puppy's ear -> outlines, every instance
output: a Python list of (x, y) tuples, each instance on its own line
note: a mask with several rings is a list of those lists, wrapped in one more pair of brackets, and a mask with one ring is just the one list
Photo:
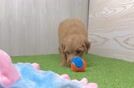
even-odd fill
[(85, 50), (87, 53), (89, 49), (91, 45), (91, 44), (87, 39), (85, 42)]
[(65, 46), (66, 45), (62, 44), (60, 46), (60, 52), (64, 53), (65, 51)]

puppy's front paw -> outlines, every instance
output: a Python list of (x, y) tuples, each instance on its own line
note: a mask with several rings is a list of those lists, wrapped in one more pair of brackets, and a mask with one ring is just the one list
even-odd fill
[(67, 67), (69, 66), (65, 63), (60, 63), (60, 66)]

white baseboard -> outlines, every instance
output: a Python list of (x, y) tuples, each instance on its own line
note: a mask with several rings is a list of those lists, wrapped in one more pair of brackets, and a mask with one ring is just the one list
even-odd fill
[(95, 49), (91, 49), (89, 52), (89, 53), (98, 55), (108, 57), (112, 57), (112, 58), (124, 60), (134, 62), (134, 52), (126, 51), (121, 51), (109, 49), (103, 49), (93, 48)]

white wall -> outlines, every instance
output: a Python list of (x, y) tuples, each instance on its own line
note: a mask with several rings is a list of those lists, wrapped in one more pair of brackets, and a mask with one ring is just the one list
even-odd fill
[(89, 18), (89, 37), (91, 38), (92, 42), (92, 49), (89, 51), (92, 53), (104, 56), (112, 57), (126, 60), (133, 61), (134, 61), (134, 0), (92, 0), (90, 1)]
[(86, 25), (88, 18), (87, 20), (88, 14), (88, 0), (41, 0), (0, 0), (0, 48), (4, 50), (10, 54), (11, 55), (32, 55), (54, 53), (58, 53), (58, 48), (57, 31), (58, 25), (63, 19), (70, 18), (78, 18), (82, 20)]

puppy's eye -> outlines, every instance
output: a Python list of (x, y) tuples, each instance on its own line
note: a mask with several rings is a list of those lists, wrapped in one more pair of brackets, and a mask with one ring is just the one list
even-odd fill
[(76, 53), (79, 54), (82, 52), (80, 50), (76, 50)]

